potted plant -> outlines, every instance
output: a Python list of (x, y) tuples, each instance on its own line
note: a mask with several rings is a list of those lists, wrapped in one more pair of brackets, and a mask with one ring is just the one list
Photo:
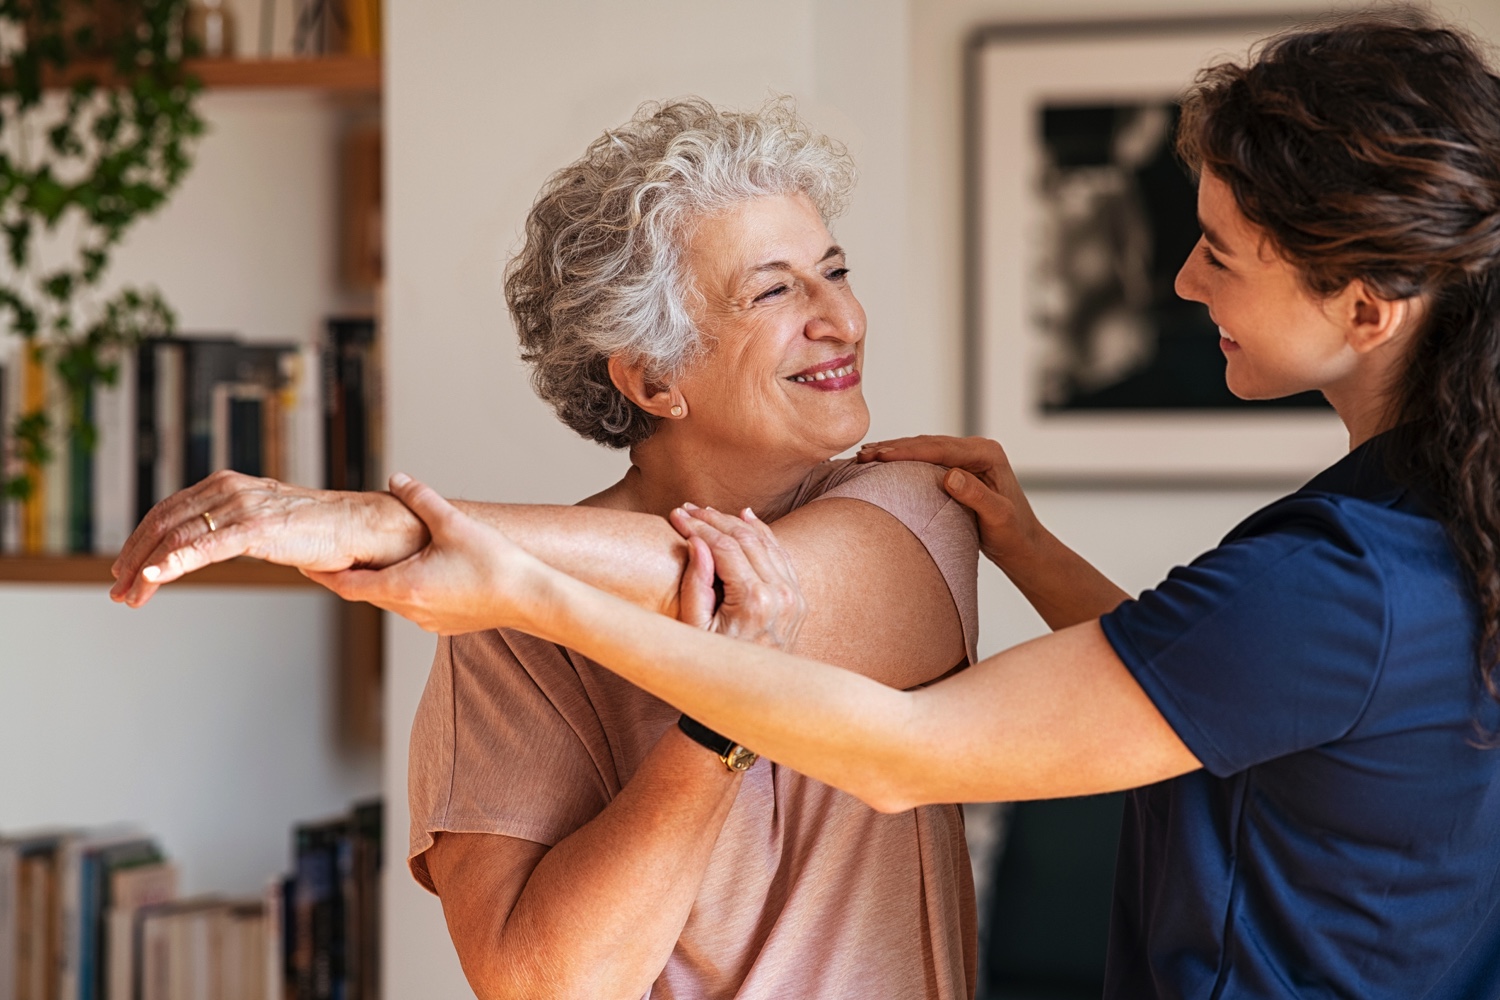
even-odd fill
[[(188, 0), (0, 0), (0, 311), (1, 335), (19, 335), (31, 362), (55, 373), (51, 391), (65, 396), (65, 407), (31, 398), (6, 432), (19, 468), (4, 478), (4, 496), (23, 504), (35, 494), (41, 469), (63, 449), (74, 473), (71, 493), (86, 509), (89, 459), (97, 437), (89, 406), (97, 385), (118, 379), (120, 354), (144, 338), (172, 333), (175, 321), (169, 305), (157, 290), (105, 285), (111, 254), (135, 222), (163, 206), (189, 170), (194, 142), (205, 127), (195, 108), (200, 86), (185, 70), (182, 26)], [(76, 552), (89, 546), (86, 518), (72, 518), (69, 547)]]

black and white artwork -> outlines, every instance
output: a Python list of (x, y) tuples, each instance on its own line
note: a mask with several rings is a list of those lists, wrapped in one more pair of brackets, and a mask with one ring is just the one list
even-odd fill
[(1281, 400), (1246, 402), (1229, 393), (1223, 377), (1225, 362), (1205, 306), (1180, 299), (1173, 290), (1175, 274), (1198, 240), (1194, 184), (1172, 151), (1180, 109), (1172, 102), (1101, 103), (1045, 103), (1036, 112), (1043, 164), (1036, 186), (1044, 226), (1035, 258), (1034, 319), (1047, 344), (1039, 369), (1041, 407), (1050, 414), (1078, 410), (1182, 410), (1277, 406), (1327, 406), (1319, 394), (1306, 394)]
[(978, 34), (971, 54), (970, 267), (971, 429), (1001, 439), (1018, 471), (1036, 478), (1130, 480), (1176, 479), (1291, 480), (1324, 466), (1339, 446), (1339, 424), (1319, 394), (1270, 401), (1245, 402), (1228, 392), (1217, 332), (1204, 306), (1180, 299), (1173, 289), (1176, 273), (1198, 240), (1195, 182), (1174, 155), (1179, 95), (1202, 66), (1217, 58), (1243, 56), (1251, 41), (1278, 26), (1260, 21), (995, 30)]

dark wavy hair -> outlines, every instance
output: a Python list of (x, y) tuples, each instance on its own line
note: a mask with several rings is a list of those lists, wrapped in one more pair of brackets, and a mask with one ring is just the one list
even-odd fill
[(1357, 278), (1389, 300), (1423, 295), (1431, 306), (1398, 385), (1391, 386), (1391, 415), (1397, 427), (1389, 457), (1397, 478), (1433, 500), (1470, 579), (1480, 615), (1477, 676), (1489, 698), (1500, 702), (1500, 83), (1473, 38), (1411, 6), (1339, 18), (1301, 27), (1263, 42), (1246, 65), (1224, 62), (1202, 71), (1183, 105), (1178, 152), (1194, 171), (1207, 170), (1227, 184), (1245, 217), (1262, 228), (1312, 293), (1331, 296)]

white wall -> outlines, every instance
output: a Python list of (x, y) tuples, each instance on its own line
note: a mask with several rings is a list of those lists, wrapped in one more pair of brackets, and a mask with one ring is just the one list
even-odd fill
[[(137, 612), (110, 603), (104, 587), (0, 585), (0, 831), (51, 823), (141, 822), (182, 863), (187, 890), (253, 892), (288, 863), (290, 825), (342, 811), (352, 799), (379, 791), (379, 754), (344, 754), (335, 743), (334, 620), (332, 599), (312, 591), (192, 590), (165, 593)], [(142, 222), (118, 253), (113, 278), (159, 284), (177, 310), (183, 330), (237, 332), (256, 339), (307, 340), (340, 298), (334, 286), (335, 140), (339, 111), (309, 94), (206, 94), (202, 103), (210, 128), (184, 186), (160, 214)]]

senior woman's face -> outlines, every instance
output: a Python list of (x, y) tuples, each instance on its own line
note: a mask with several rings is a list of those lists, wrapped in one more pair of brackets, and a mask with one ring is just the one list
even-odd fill
[(738, 448), (739, 453), (820, 461), (857, 443), (868, 430), (869, 414), (860, 388), (866, 317), (849, 284), (845, 259), (808, 197), (799, 195), (758, 197), (700, 223), (686, 247), (685, 262), (699, 295), (694, 317), (709, 341), (709, 352), (678, 384), (689, 410), (684, 428), (714, 447)]

